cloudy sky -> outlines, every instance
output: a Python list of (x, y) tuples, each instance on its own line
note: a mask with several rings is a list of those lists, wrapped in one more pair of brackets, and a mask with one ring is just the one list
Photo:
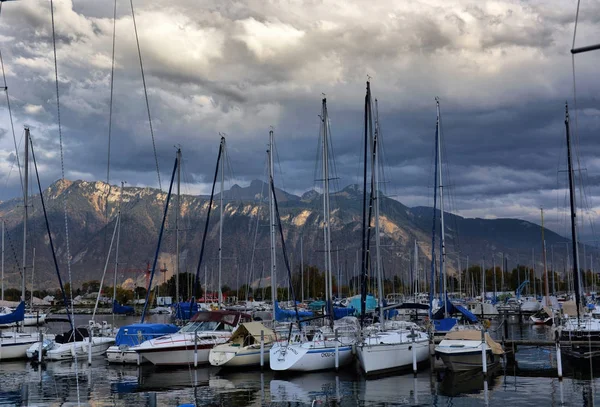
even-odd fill
[[(221, 132), (226, 134), (233, 179), (242, 184), (264, 176), (265, 154), (269, 125), (275, 129), (281, 170), (280, 184), (296, 194), (313, 188), (321, 96), (327, 95), (340, 186), (356, 182), (360, 170), (362, 115), (366, 77), (371, 76), (373, 94), (377, 97), (385, 142), (386, 191), (409, 206), (432, 204), (435, 95), (441, 98), (446, 163), (453, 210), (464, 216), (521, 218), (539, 222), (539, 206), (546, 208), (548, 225), (566, 235), (564, 103), (574, 104), (571, 55), (576, 1), (360, 0), (175, 0), (167, 2), (133, 0), (135, 10), (163, 187), (167, 185), (177, 143), (183, 147), (186, 190), (191, 193), (208, 192)], [(106, 179), (114, 1), (54, 1), (66, 178), (73, 179)], [(24, 0), (3, 3), (0, 19), (0, 41), (13, 113), (17, 143), (21, 143), (24, 124), (30, 125), (46, 186), (60, 177), (60, 167), (50, 10), (48, 0)], [(158, 186), (134, 32), (129, 1), (117, 1), (111, 182)], [(578, 152), (586, 187), (587, 216), (594, 219), (600, 196), (599, 85), (597, 78), (600, 52), (576, 56)], [(6, 99), (0, 98), (0, 200), (18, 196), (20, 189)], [(582, 1), (576, 41), (578, 46), (600, 43), (600, 1)]]

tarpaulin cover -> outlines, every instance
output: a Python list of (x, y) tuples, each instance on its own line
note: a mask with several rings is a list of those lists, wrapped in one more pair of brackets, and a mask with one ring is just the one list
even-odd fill
[[(295, 320), (296, 318), (296, 310), (290, 310), (280, 309), (278, 301), (275, 301), (275, 317), (276, 321), (280, 322), (284, 321)], [(314, 313), (307, 311), (298, 311), (298, 318), (307, 317), (312, 317)]]
[(8, 314), (2, 315), (0, 315), (0, 324), (10, 324), (22, 321), (24, 320), (25, 312), (25, 304), (22, 300), (20, 303), (14, 311)]
[(172, 324), (167, 324), (155, 323), (151, 324), (141, 323), (121, 327), (118, 332), (115, 338), (115, 345), (119, 346), (124, 345), (135, 346), (145, 341), (153, 339), (165, 335), (177, 332), (179, 328)]
[(180, 302), (175, 305), (176, 310), (175, 315), (176, 319), (181, 320), (188, 320), (198, 312), (198, 304), (194, 301), (192, 302)]
[(115, 299), (113, 302), (113, 313), (116, 314), (125, 314), (125, 315), (134, 313), (134, 308), (131, 306), (120, 305)]

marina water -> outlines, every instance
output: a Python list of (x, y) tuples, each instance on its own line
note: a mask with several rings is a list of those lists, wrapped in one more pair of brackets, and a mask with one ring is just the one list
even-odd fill
[[(310, 374), (276, 374), (267, 369), (263, 371), (238, 369), (229, 372), (208, 366), (199, 368), (158, 369), (151, 365), (137, 366), (108, 365), (104, 357), (96, 357), (90, 367), (85, 359), (75, 362), (48, 362), (38, 366), (26, 361), (4, 362), (0, 365), (0, 406), (78, 405), (109, 406), (177, 406), (182, 404), (239, 406), (296, 405), (390, 406), (394, 405), (421, 406), (600, 406), (600, 379), (591, 378), (590, 369), (575, 368), (565, 365), (565, 377), (561, 382), (557, 379), (555, 354), (551, 349), (524, 347), (518, 349), (516, 366), (500, 367), (484, 381), (481, 373), (453, 374), (424, 367), (415, 378), (411, 372), (368, 378), (361, 374), (357, 365), (335, 372), (318, 372)], [(514, 323), (509, 325), (509, 336), (515, 339), (551, 339), (550, 327)], [(66, 323), (48, 323), (51, 332), (60, 332), (68, 327)], [(117, 317), (114, 321), (118, 327), (138, 320), (131, 317)], [(87, 324), (87, 315), (78, 315), (75, 320), (78, 325)], [(501, 333), (496, 325), (492, 325), (489, 332), (498, 339)], [(157, 314), (152, 322), (164, 322), (166, 318)], [(106, 316), (106, 321), (112, 321), (112, 316)]]

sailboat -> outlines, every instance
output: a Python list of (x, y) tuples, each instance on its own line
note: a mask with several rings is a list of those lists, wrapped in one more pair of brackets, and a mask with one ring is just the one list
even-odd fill
[[(565, 120), (567, 149), (568, 171), (570, 199), (571, 228), (573, 251), (573, 277), (575, 296), (575, 310), (569, 310), (567, 304), (563, 304), (563, 311), (565, 318), (559, 330), (561, 340), (568, 341), (576, 340), (581, 341), (600, 341), (600, 320), (586, 316), (581, 316), (581, 309), (584, 304), (584, 298), (581, 297), (582, 285), (580, 277), (577, 231), (575, 192), (570, 131), (570, 125), (568, 105), (566, 107)], [(589, 346), (573, 344), (570, 349), (565, 349), (564, 354), (577, 360), (592, 358), (592, 353)]]
[[(28, 210), (28, 198), (29, 192), (28, 188), (29, 168), (29, 145), (30, 135), (29, 128), (25, 127), (25, 138), (24, 191), (23, 243), (22, 272), (21, 301), (15, 310), (9, 313), (0, 316), (0, 324), (22, 324), (25, 318), (25, 282), (27, 266), (27, 232)], [(30, 346), (39, 343), (39, 335), (36, 333), (28, 333), (15, 331), (11, 332), (6, 332), (2, 331), (0, 334), (0, 361), (4, 360), (25, 358), (27, 350)]]
[[(375, 206), (375, 217), (376, 268), (379, 303), (379, 323), (363, 329), (362, 338), (356, 346), (357, 354), (362, 370), (367, 374), (378, 373), (407, 367), (412, 365), (415, 356), (417, 363), (425, 361), (429, 355), (429, 336), (413, 323), (405, 323), (398, 327), (386, 323), (384, 318), (382, 265), (380, 251), (379, 208), (379, 179), (378, 156), (380, 129), (378, 115), (376, 114), (374, 137), (372, 130), (372, 112), (370, 83), (367, 81), (367, 91), (365, 103), (365, 155), (368, 141), (371, 148), (371, 189), (370, 204)], [(366, 186), (367, 162), (365, 159), (365, 184)], [(371, 222), (369, 209), (369, 217), (366, 223), (370, 227)], [(367, 242), (363, 247), (369, 247)], [(363, 258), (367, 254), (363, 252)], [(366, 140), (369, 135), (370, 140)]]
[[(209, 353), (209, 361), (211, 365), (223, 367), (242, 366), (258, 366), (269, 363), (271, 347), (275, 341), (275, 332), (265, 326), (260, 322), (248, 322), (240, 325), (233, 335), (226, 343), (215, 346)], [(280, 310), (276, 296), (277, 292), (275, 278), (276, 273), (275, 250), (275, 213), (271, 189), (269, 187), (270, 229), (271, 285), (272, 305), (271, 323), (274, 329), (278, 315), (289, 310)], [(273, 169), (274, 133), (271, 129), (269, 135), (268, 163), (269, 169), (269, 179), (273, 180)]]
[[(484, 334), (484, 328), (476, 325), (459, 325), (457, 318), (451, 318), (450, 314), (461, 314), (464, 319), (473, 324), (478, 322), (477, 317), (463, 307), (452, 303), (448, 298), (446, 282), (446, 255), (444, 217), (444, 197), (442, 177), (441, 136), (441, 125), (439, 100), (436, 96), (436, 144), (437, 172), (436, 184), (439, 188), (440, 202), (440, 231), (441, 245), (440, 290), (442, 290), (442, 307), (432, 316), (436, 332), (445, 334), (444, 338), (435, 348), (436, 357), (441, 358), (447, 368), (452, 371), (459, 371), (483, 368), (482, 354), (485, 346), (486, 359), (489, 365), (499, 362), (499, 356), (504, 353), (502, 347), (490, 338), (489, 334)], [(482, 276), (481, 311), (485, 302), (485, 266), (481, 267)], [(432, 256), (432, 282), (434, 271), (434, 256)], [(434, 246), (435, 234), (432, 243), (432, 251)], [(435, 215), (434, 217), (434, 231), (435, 229)], [(431, 291), (433, 297), (433, 287)]]
[[(332, 274), (329, 193), (329, 170), (328, 143), (329, 123), (326, 98), (322, 98), (321, 131), (323, 146), (322, 154), (324, 187), (323, 192), (323, 228), (325, 248), (326, 316), (330, 325), (319, 328), (315, 333), (304, 330), (294, 334), (291, 331), (287, 341), (281, 341), (274, 344), (270, 351), (270, 366), (273, 371), (301, 371), (306, 372), (333, 369), (350, 364), (353, 359), (353, 351), (358, 327), (352, 323), (352, 317), (343, 318), (344, 322), (334, 325), (334, 319), (332, 303)], [(271, 197), (276, 205), (275, 191), (271, 176)]]

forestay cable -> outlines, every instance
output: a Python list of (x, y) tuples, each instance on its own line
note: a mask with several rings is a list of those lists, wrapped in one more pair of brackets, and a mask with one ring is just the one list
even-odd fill
[(136, 40), (139, 59), (142, 79), (144, 92), (148, 118), (153, 147), (156, 169), (158, 178), (159, 188), (162, 192), (162, 188), (160, 175), (158, 159), (153, 129), (150, 109), (146, 83), (141, 52), (137, 28), (134, 11), (133, 0), (130, 0), (131, 9), (134, 28)]

